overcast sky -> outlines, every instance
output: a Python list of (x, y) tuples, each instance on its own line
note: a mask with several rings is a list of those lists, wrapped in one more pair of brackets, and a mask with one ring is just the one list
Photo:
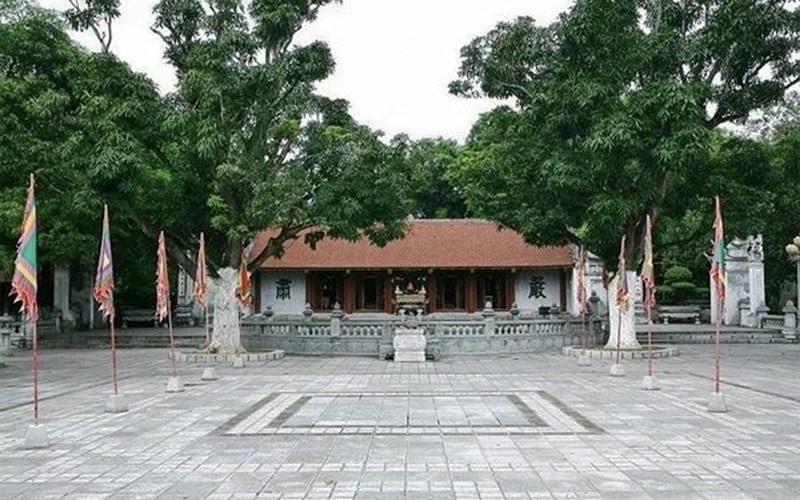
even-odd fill
[[(460, 48), (476, 37), (485, 33), (501, 21), (524, 15), (533, 16), (540, 24), (548, 24), (572, 4), (572, 0), (346, 0), (341, 4), (330, 5), (322, 10), (318, 19), (298, 34), (297, 43), (304, 44), (316, 39), (325, 40), (331, 48), (336, 62), (335, 74), (319, 86), (319, 91), (327, 96), (344, 98), (351, 102), (351, 111), (356, 119), (384, 132), (389, 136), (404, 132), (413, 138), (440, 136), (463, 140), (479, 113), (495, 106), (492, 102), (463, 99), (448, 95), (447, 84), (457, 76)], [(175, 81), (172, 69), (163, 62), (161, 40), (149, 30), (152, 23), (152, 8), (157, 0), (121, 0), (121, 17), (115, 22), (112, 51), (135, 69), (147, 73), (165, 93), (173, 88)], [(68, 0), (39, 0), (43, 6), (63, 11), (69, 4)], [(80, 34), (75, 37), (90, 48), (97, 48), (91, 36)]]

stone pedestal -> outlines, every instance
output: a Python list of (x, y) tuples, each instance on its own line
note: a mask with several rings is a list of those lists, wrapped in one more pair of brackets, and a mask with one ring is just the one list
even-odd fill
[(236, 356), (234, 359), (232, 366), (234, 368), (244, 368), (245, 364), (244, 359), (240, 356)]
[(424, 329), (420, 328), (398, 327), (395, 331), (393, 340), (394, 354), (394, 361), (399, 362), (425, 362), (425, 357), (426, 339), (424, 335)]
[(641, 389), (644, 390), (659, 390), (660, 388), (658, 385), (654, 376), (646, 375), (643, 379)]
[(610, 370), (609, 375), (613, 377), (620, 377), (625, 376), (625, 372), (624, 367), (622, 364), (618, 364), (614, 363), (616, 364), (612, 364)]
[(30, 425), (26, 431), (24, 443), (24, 448), (28, 449), (43, 448), (49, 447), (49, 437), (45, 425)]
[(203, 371), (201, 378), (201, 380), (206, 381), (210, 381), (217, 380), (218, 378), (216, 371), (214, 367), (206, 367)]
[(185, 389), (182, 380), (179, 376), (173, 376), (169, 378), (166, 390), (167, 393), (183, 392)]
[(129, 408), (127, 402), (122, 394), (110, 394), (106, 401), (105, 408), (105, 412), (110, 413), (120, 413), (127, 412)]
[(708, 412), (722, 413), (727, 412), (727, 407), (724, 396), (721, 392), (715, 392), (710, 395), (708, 406)]

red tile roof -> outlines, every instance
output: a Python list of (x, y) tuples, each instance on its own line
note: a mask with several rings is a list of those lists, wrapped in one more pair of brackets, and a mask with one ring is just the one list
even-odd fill
[[(287, 242), (284, 255), (279, 259), (270, 257), (261, 265), (261, 269), (363, 269), (446, 268), (451, 269), (572, 267), (571, 253), (568, 246), (550, 247), (540, 247), (526, 244), (521, 236), (511, 229), (500, 229), (496, 222), (477, 219), (419, 219), (409, 221), (405, 237), (391, 242), (382, 248), (374, 245), (364, 238), (356, 242), (327, 238), (318, 243), (315, 251), (304, 243), (302, 236), (297, 240)], [(257, 237), (251, 256), (261, 250), (275, 232), (267, 229)]]

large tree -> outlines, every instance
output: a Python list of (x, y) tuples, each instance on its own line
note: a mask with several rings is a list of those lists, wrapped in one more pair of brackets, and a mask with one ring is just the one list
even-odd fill
[(528, 16), (500, 25), (463, 48), (459, 79), (451, 84), (453, 94), (511, 99), (514, 105), (501, 107), (482, 116), (472, 130), (465, 153), (454, 174), (474, 212), (495, 218), (523, 233), (529, 240), (541, 243), (582, 242), (610, 263), (615, 260), (620, 234), (627, 235), (629, 263), (640, 257), (644, 215), (681, 217), (688, 206), (705, 206), (705, 227), (710, 225), (713, 195), (721, 190), (707, 179), (713, 131), (722, 124), (744, 120), (751, 111), (778, 102), (788, 88), (800, 80), (800, 67), (795, 58), (800, 42), (800, 17), (793, 2), (770, 0), (645, 0), (622, 2), (611, 0), (580, 0), (552, 26), (540, 27)]
[[(28, 173), (36, 173), (41, 262), (57, 266), (71, 266), (82, 273), (91, 269), (95, 257), (103, 202), (112, 204), (120, 290), (124, 297), (128, 283), (139, 268), (125, 264), (141, 261), (143, 240), (126, 207), (136, 205), (136, 197), (157, 199), (155, 186), (164, 171), (148, 144), (158, 142), (160, 117), (163, 102), (151, 82), (108, 54), (87, 52), (69, 39), (65, 26), (54, 14), (19, 0), (5, 0), (0, 11), (0, 129), (0, 262), (7, 274), (12, 260), (24, 202)], [(152, 283), (152, 273), (148, 273), (147, 282)]]
[(234, 266), (239, 262), (241, 248), (260, 230), (273, 226), (281, 229), (260, 254), (252, 257), (251, 266), (256, 266), (269, 256), (281, 255), (283, 243), (309, 228), (317, 228), (311, 239), (326, 235), (353, 239), (364, 236), (379, 244), (401, 235), (408, 209), (403, 141), (384, 144), (379, 134), (355, 122), (347, 112), (347, 102), (320, 97), (314, 93), (314, 85), (330, 75), (335, 65), (327, 44), (318, 41), (304, 46), (292, 45), (293, 36), (306, 23), (314, 20), (318, 11), (332, 0), (161, 0), (155, 8), (155, 30), (166, 44), (166, 56), (178, 75), (178, 89), (172, 97), (166, 132), (176, 140), (168, 155), (174, 171), (191, 172), (203, 205), (194, 207), (208, 214), (208, 223), (225, 239), (219, 254), (219, 263)]

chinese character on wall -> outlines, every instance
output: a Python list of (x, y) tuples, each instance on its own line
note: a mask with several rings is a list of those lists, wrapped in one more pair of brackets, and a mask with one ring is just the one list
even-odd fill
[(529, 298), (546, 298), (544, 291), (545, 286), (544, 277), (534, 275), (532, 276), (529, 284), (530, 286)]
[(291, 280), (283, 278), (276, 281), (276, 300), (291, 300)]

